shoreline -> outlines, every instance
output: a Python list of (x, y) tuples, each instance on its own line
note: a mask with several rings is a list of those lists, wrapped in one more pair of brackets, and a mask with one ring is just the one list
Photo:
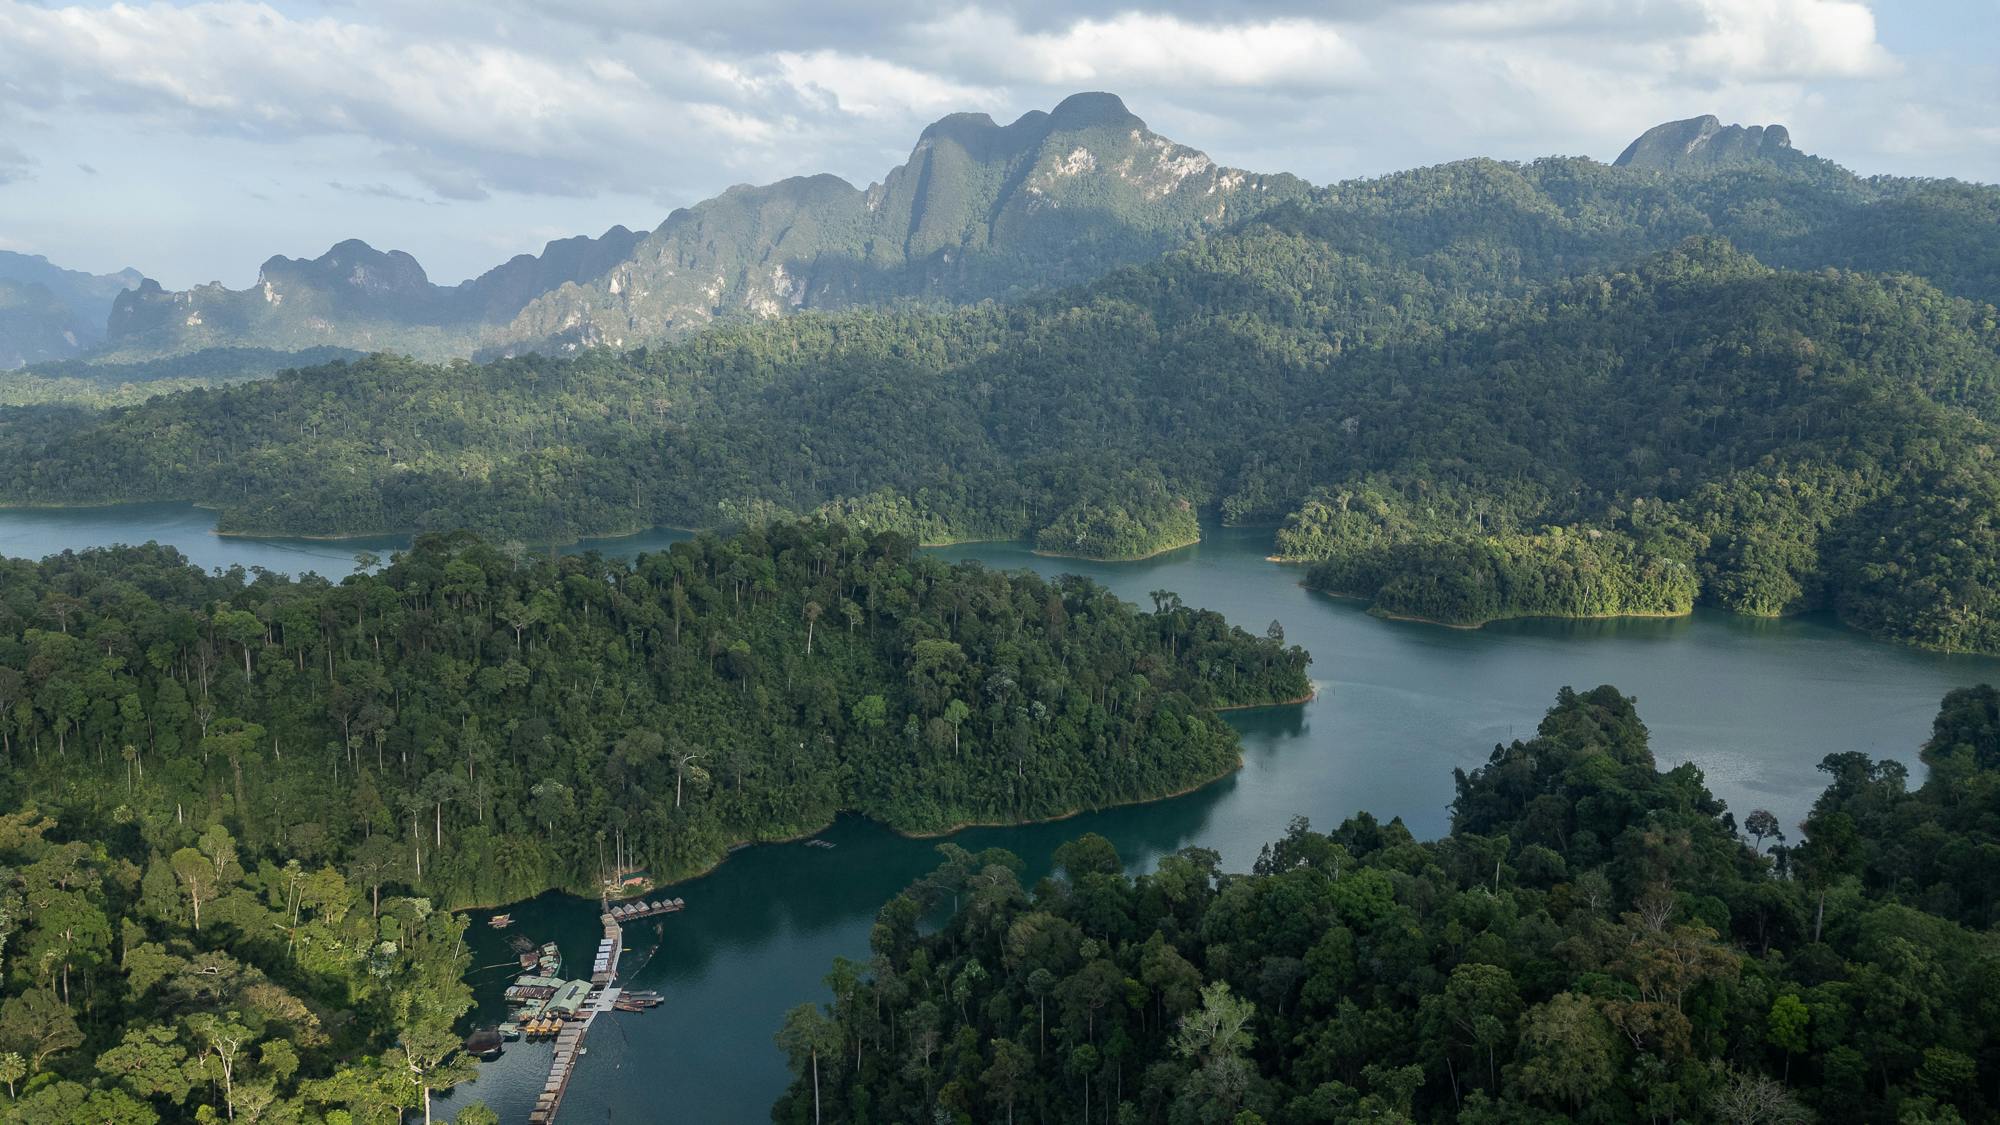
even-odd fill
[[(615, 902), (672, 888), (711, 875), (739, 851), (754, 847), (796, 843), (816, 837), (836, 823), (842, 815), (850, 815), (870, 822), (902, 838), (910, 840), (941, 840), (967, 830), (978, 828), (1014, 828), (1056, 823), (1089, 813), (1148, 804), (1190, 795), (1239, 771), (1243, 766), (1240, 758), (1234, 765), (1210, 778), (1173, 792), (1090, 808), (1076, 808), (1054, 815), (1021, 820), (960, 822), (934, 831), (913, 831), (900, 828), (855, 809), (839, 808), (822, 824), (787, 836), (733, 841), (715, 859), (698, 870), (669, 879), (656, 880), (649, 890), (633, 896), (620, 896)], [(500, 902), (444, 907), (451, 912), (496, 911), (518, 906), (552, 892), (588, 901), (592, 895), (564, 886), (551, 886), (524, 897)]]
[[(413, 538), (415, 534), (389, 531), (349, 532), (334, 534), (308, 534), (235, 530), (225, 530), (218, 527), (211, 533), (220, 538), (275, 541), (288, 539), (318, 542), (337, 542), (366, 539), (398, 538), (408, 534)], [(194, 506), (208, 510), (220, 510), (200, 505)]]
[(1031, 553), (1040, 557), (1111, 563), (1125, 563), (1143, 561), (1176, 551), (1199, 545), (1203, 540), (1198, 536), (1191, 540), (1160, 548), (1144, 554), (1125, 556), (1108, 557), (1090, 556), (1031, 548)]
[[(794, 843), (814, 837), (829, 828), (844, 814), (863, 818), (911, 841), (944, 839), (973, 828), (1013, 828), (1056, 823), (1089, 813), (1146, 805), (1190, 795), (1236, 773), (1244, 767), (1240, 748), (1235, 763), (1213, 776), (1174, 791), (1100, 806), (1080, 807), (1049, 816), (1003, 821), (964, 821), (936, 830), (914, 831), (899, 828), (851, 807), (836, 809), (824, 823), (786, 836), (732, 841), (725, 845), (723, 852), (700, 870), (655, 882), (650, 890), (636, 897), (705, 877), (721, 867), (735, 852), (746, 847)], [(530, 895), (502, 902), (447, 906), (454, 912), (493, 911), (515, 906), (553, 891), (579, 898), (591, 897), (565, 886), (547, 887)], [(1218, 712), (1301, 705), (1316, 699), (1319, 691), (1315, 688), (1302, 697), (1265, 703), (1239, 704), (1209, 708)]]
[[(1423, 624), (1474, 632), (1496, 622), (1523, 620), (1580, 621), (1614, 620), (1623, 618), (1667, 620), (1691, 617), (1696, 607), (1680, 612), (1627, 611), (1623, 612), (1588, 614), (1532, 613), (1505, 614), (1468, 623), (1447, 621), (1410, 614), (1399, 614), (1374, 607), (1372, 595), (1321, 589), (1309, 586), (1303, 580), (1298, 584), (1312, 593), (1336, 599), (1369, 603), (1365, 611), (1368, 615), (1387, 621)], [(1751, 615), (1731, 614), (1738, 617)]]
[(1305, 694), (1295, 698), (1264, 703), (1231, 704), (1211, 707), (1214, 712), (1221, 713), (1289, 706), (1298, 706), (1310, 703), (1316, 700), (1319, 693), (1316, 686)]
[(967, 830), (979, 828), (1016, 828), (1057, 823), (1090, 813), (1142, 806), (1190, 795), (1208, 787), (1240, 771), (1244, 767), (1240, 751), (1237, 762), (1210, 778), (1172, 792), (1100, 806), (1074, 809), (1052, 816), (1012, 821), (982, 821), (960, 822), (940, 830), (921, 832), (908, 831), (884, 824), (894, 834), (909, 840), (928, 840), (943, 839)]
[(936, 549), (987, 543), (1021, 543), (1029, 541), (1017, 536), (972, 536), (973, 537), (937, 540), (933, 541), (919, 540), (918, 547), (925, 549)]
[[(316, 533), (282, 530), (223, 528), (218, 526), (210, 532), (217, 537), (243, 540), (333, 542), (367, 539), (413, 538), (426, 533), (411, 529), (384, 529)], [(104, 500), (0, 503), (0, 511), (46, 511), (91, 510), (151, 504), (184, 504), (199, 511), (222, 512), (225, 506), (204, 501), (177, 499), (137, 499), (121, 498)], [(523, 542), (529, 551), (575, 547), (587, 541), (611, 541), (628, 539), (661, 529), (694, 536), (710, 532), (722, 534), (721, 527), (689, 527), (663, 522), (580, 533), (560, 541)], [(1032, 541), (1021, 537), (995, 535), (918, 541), (918, 547), (929, 549), (988, 543), (1026, 543)], [(499, 542), (494, 536), (474, 530), (474, 534), (490, 543)], [(1128, 559), (1092, 561), (1133, 561), (1154, 556), (1148, 555)], [(1057, 556), (1083, 558), (1087, 556)]]
[[(1095, 562), (1116, 563), (1144, 561), (1202, 543), (1201, 536), (1142, 554), (1101, 557), (1035, 549), (1032, 536), (975, 535), (967, 537), (917, 541), (920, 548), (933, 549), (989, 543), (1015, 543), (1027, 545), (1031, 554), (1043, 557)], [(383, 529), (313, 533), (285, 530), (225, 528), (218, 525), (210, 532), (218, 538), (275, 541), (288, 540), (335, 543), (354, 540), (404, 538), (413, 540), (423, 532), (412, 529)], [(0, 503), (0, 510), (43, 511), (90, 510), (149, 504), (185, 504), (197, 510), (222, 513), (224, 505), (199, 500), (118, 498), (103, 500)], [(700, 528), (658, 523), (599, 531), (582, 532), (562, 541), (523, 542), (528, 550), (575, 547), (587, 540), (610, 541), (633, 538), (660, 529), (692, 535), (722, 531), (716, 527)], [(491, 535), (474, 530), (474, 534), (491, 543), (496, 541)]]
[(1477, 630), (1494, 623), (1518, 620), (1592, 621), (1623, 619), (1647, 619), (1668, 620), (1692, 616), (1692, 609), (1680, 613), (1636, 611), (1590, 614), (1567, 614), (1533, 613), (1511, 614), (1487, 618), (1475, 623), (1463, 623), (1444, 621), (1413, 615), (1401, 615), (1371, 608), (1366, 612), (1381, 619), (1400, 622), (1427, 624), (1463, 630)]
[(11, 501), (0, 504), (0, 511), (43, 511), (92, 510), (116, 507), (158, 504), (175, 504), (188, 503), (195, 508), (203, 508), (203, 505), (181, 500), (139, 499), (113, 499), (115, 500), (45, 502), (33, 501)]

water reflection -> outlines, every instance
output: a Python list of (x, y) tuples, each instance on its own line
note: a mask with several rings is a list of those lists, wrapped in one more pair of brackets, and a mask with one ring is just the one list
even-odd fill
[[(941, 549), (943, 557), (1090, 576), (1138, 605), (1162, 587), (1257, 632), (1273, 620), (1314, 655), (1319, 698), (1304, 706), (1231, 713), (1244, 742), (1244, 769), (1184, 798), (1011, 829), (971, 829), (953, 838), (968, 849), (1002, 845), (1024, 856), (1034, 879), (1059, 843), (1087, 830), (1106, 834), (1137, 867), (1193, 842), (1219, 851), (1227, 868), (1243, 870), (1295, 814), (1328, 826), (1361, 809), (1403, 820), (1422, 838), (1447, 830), (1452, 768), (1476, 768), (1496, 743), (1530, 735), (1559, 687), (1612, 683), (1637, 697), (1661, 765), (1694, 762), (1733, 810), (1768, 807), (1794, 827), (1824, 780), (1815, 767), (1826, 753), (1855, 750), (1912, 764), (1940, 697), (1952, 687), (2000, 679), (2000, 660), (1928, 653), (1871, 641), (1822, 617), (1756, 621), (1703, 609), (1686, 618), (1500, 622), (1477, 631), (1379, 620), (1356, 604), (1304, 591), (1298, 570), (1265, 562), (1269, 531), (1215, 528), (1201, 545), (1139, 563), (1111, 564), (1044, 558), (1008, 542)], [(709, 875), (676, 888), (689, 910), (633, 927), (634, 985), (662, 990), (666, 1006), (646, 1014), (616, 1014), (595, 1031), (565, 1106), (564, 1120), (763, 1121), (786, 1073), (771, 1036), (785, 1008), (825, 993), (820, 982), (834, 955), (866, 958), (868, 930), (879, 904), (934, 864), (933, 842), (907, 840), (867, 822), (846, 817), (823, 834), (834, 850), (785, 845), (746, 849)], [(216, 538), (211, 515), (178, 504), (68, 512), (0, 512), (0, 553), (36, 556), (67, 548), (152, 538), (179, 546), (198, 564), (346, 573), (357, 544)], [(508, 1121), (523, 1118), (546, 1073), (547, 1046), (517, 1043), (449, 1103), (484, 1098)], [(589, 958), (599, 936), (595, 904), (550, 894), (511, 908), (518, 933), (559, 942), (573, 966)], [(578, 545), (619, 557), (662, 548), (684, 533), (660, 532)], [(507, 937), (478, 924), (473, 934), (476, 965), (504, 965)], [(482, 1016), (497, 1020), (504, 968), (478, 975)]]

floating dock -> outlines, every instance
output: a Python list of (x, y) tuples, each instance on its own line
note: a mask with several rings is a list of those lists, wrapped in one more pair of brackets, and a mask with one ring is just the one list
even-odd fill
[[(573, 981), (550, 1001), (574, 1001), (577, 1007), (563, 1019), (555, 1035), (549, 1076), (528, 1117), (529, 1125), (548, 1125), (555, 1119), (577, 1063), (582, 1054), (585, 1035), (597, 1015), (617, 1010), (634, 1011), (633, 1001), (621, 1004), (622, 990), (615, 984), (618, 962), (623, 950), (623, 922), (684, 910), (684, 901), (678, 898), (607, 906), (600, 917), (604, 934), (595, 954), (589, 982)], [(649, 1007), (660, 1002), (653, 992), (635, 994), (639, 1007)], [(578, 985), (588, 988), (577, 1000)]]
[(677, 912), (685, 908), (684, 900), (677, 898), (652, 901), (641, 901), (613, 906), (609, 907), (604, 917), (612, 921), (621, 923), (658, 915)]

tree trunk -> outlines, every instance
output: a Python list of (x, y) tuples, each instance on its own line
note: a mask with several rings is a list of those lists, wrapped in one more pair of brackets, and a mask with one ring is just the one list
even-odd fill
[(247, 827), (250, 818), (246, 795), (240, 753), (232, 753), (230, 757), (238, 815)]

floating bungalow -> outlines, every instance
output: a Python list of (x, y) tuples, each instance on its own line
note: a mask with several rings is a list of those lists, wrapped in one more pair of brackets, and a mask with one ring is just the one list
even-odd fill
[(685, 908), (684, 899), (674, 898), (648, 902), (644, 901), (614, 905), (609, 908), (605, 916), (609, 921), (620, 924), (642, 918), (679, 911)]
[(520, 977), (503, 992), (504, 1000), (510, 1003), (520, 1003), (531, 1000), (544, 1000), (556, 994), (564, 982), (560, 978), (535, 974), (528, 974)]
[(581, 1009), (592, 988), (591, 982), (586, 980), (573, 980), (564, 983), (560, 989), (545, 1002), (544, 1011), (552, 1015), (566, 1017), (574, 1015)]

